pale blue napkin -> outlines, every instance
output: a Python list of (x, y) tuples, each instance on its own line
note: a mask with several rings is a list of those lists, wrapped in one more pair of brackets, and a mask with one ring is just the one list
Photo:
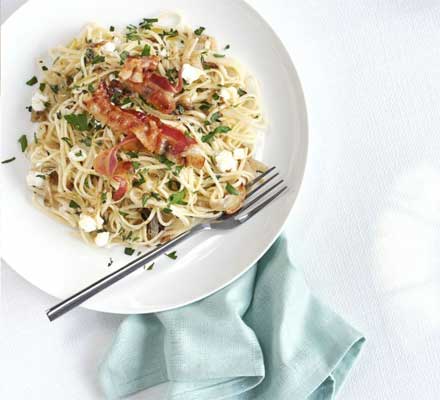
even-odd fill
[(299, 270), (289, 260), (285, 238), (280, 238), (252, 269), (228, 287), (201, 301), (175, 310), (154, 314), (129, 316), (121, 325), (111, 348), (101, 366), (100, 375), (101, 386), (108, 399), (117, 399), (164, 382), (169, 382), (167, 399), (178, 400), (232, 399), (237, 400), (322, 400), (333, 399), (357, 357), (364, 342), (363, 336), (311, 295)]

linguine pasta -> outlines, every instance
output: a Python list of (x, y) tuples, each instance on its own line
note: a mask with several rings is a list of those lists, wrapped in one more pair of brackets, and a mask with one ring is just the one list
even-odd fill
[[(227, 55), (229, 46), (219, 48), (216, 41), (201, 28), (194, 30), (179, 23), (173, 28), (161, 26), (161, 19), (144, 19), (138, 26), (130, 25), (122, 32), (90, 24), (66, 46), (56, 47), (49, 52), (54, 64), (47, 68), (39, 61), (44, 71), (33, 99), (32, 119), (39, 123), (35, 136), (27, 151), (32, 166), (27, 182), (32, 186), (35, 202), (57, 218), (77, 229), (86, 242), (100, 246), (122, 244), (129, 247), (153, 246), (171, 239), (201, 220), (214, 218), (223, 212), (234, 212), (240, 208), (246, 192), (245, 185), (265, 167), (253, 159), (258, 134), (263, 126), (257, 83), (238, 63)], [(158, 61), (155, 72), (175, 87), (181, 77), (183, 88), (172, 95), (173, 112), (164, 112), (141, 94), (128, 90), (108, 91), (113, 109), (124, 116), (128, 110), (159, 118), (161, 122), (180, 131), (196, 148), (203, 165), (199, 168), (163, 151), (147, 151), (133, 135), (137, 147), (121, 146), (128, 133), (93, 113), (94, 101), (99, 90), (123, 79), (119, 75), (129, 59), (146, 60), (156, 55)], [(126, 167), (121, 178), (98, 172), (97, 159), (117, 148), (117, 156), (113, 154), (117, 163)]]

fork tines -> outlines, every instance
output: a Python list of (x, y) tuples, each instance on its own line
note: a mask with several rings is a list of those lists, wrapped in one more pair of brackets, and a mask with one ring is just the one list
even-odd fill
[[(276, 167), (274, 166), (258, 176), (252, 181), (247, 186), (248, 191), (245, 202), (240, 211), (240, 213), (255, 205), (258, 205), (245, 214), (255, 213), (263, 208), (287, 189), (286, 185), (282, 186), (281, 189), (275, 190), (277, 188), (285, 182), (277, 177), (279, 177), (279, 173), (275, 171)], [(262, 192), (260, 191), (267, 186), (268, 188)], [(268, 185), (271, 181), (273, 184), (268, 187)], [(261, 202), (260, 200), (265, 200)]]

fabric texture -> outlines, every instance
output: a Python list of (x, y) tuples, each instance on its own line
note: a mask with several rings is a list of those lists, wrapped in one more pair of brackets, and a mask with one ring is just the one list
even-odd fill
[(111, 348), (101, 366), (100, 375), (101, 386), (108, 399), (118, 399), (168, 381), (168, 399), (177, 400), (233, 399), (242, 400), (271, 400), (298, 399), (321, 400), (333, 399), (357, 357), (364, 342), (363, 336), (311, 295), (299, 270), (294, 267), (288, 257), (286, 240), (280, 237), (255, 266), (231, 285), (201, 301), (178, 309), (160, 313), (128, 316), (122, 323)]

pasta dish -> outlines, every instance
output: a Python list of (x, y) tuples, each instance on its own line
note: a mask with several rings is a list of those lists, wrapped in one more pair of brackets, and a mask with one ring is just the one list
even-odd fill
[(46, 66), (42, 60), (37, 61), (43, 73), (40, 78), (34, 77), (27, 83), (36, 87), (30, 108), (32, 121), (38, 122), (38, 128), (26, 151), (32, 167), (26, 179), (34, 194), (34, 202), (52, 215), (75, 228), (86, 242), (100, 246), (122, 244), (131, 249), (140, 246), (154, 246), (168, 241), (202, 220), (216, 218), (223, 212), (233, 213), (241, 208), (246, 192), (246, 185), (266, 166), (253, 159), (258, 137), (264, 125), (259, 99), (258, 86), (254, 78), (228, 55), (229, 45), (220, 46), (204, 27), (193, 29), (179, 22), (172, 27), (161, 24), (161, 18), (144, 19), (137, 25), (130, 25), (120, 32), (113, 27), (104, 28), (93, 24), (89, 25), (67, 45), (51, 49), (52, 66)]

